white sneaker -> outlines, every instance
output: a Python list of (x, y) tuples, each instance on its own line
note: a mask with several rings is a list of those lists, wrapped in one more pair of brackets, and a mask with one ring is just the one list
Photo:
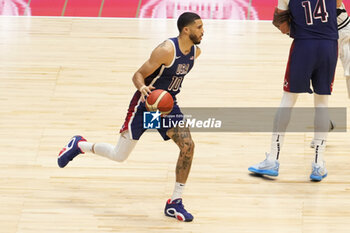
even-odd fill
[(312, 164), (312, 172), (310, 176), (310, 179), (314, 181), (320, 181), (328, 175), (328, 172), (325, 166), (325, 163), (323, 163), (323, 166), (319, 165), (314, 162)]
[(267, 158), (270, 156), (267, 152), (266, 155), (266, 159), (263, 161), (259, 163), (248, 168), (248, 170), (254, 173), (261, 174), (261, 175), (278, 176), (279, 166), (279, 162), (278, 160), (274, 160)]

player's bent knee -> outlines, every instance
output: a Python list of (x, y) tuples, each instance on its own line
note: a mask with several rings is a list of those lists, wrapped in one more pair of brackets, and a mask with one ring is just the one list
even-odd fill
[(128, 155), (122, 155), (114, 154), (112, 158), (114, 161), (120, 162), (124, 162), (128, 157)]
[(121, 134), (117, 145), (114, 148), (112, 153), (112, 159), (115, 161), (122, 162), (126, 160), (129, 156), (133, 150), (136, 145), (137, 141), (136, 140), (132, 140), (127, 132), (123, 132), (125, 133)]
[(116, 161), (121, 163), (125, 161), (127, 158), (128, 157), (124, 158), (120, 159), (120, 158), (116, 160)]
[(132, 149), (126, 148), (121, 148), (115, 147), (114, 151), (113, 152), (112, 159), (115, 161), (119, 162), (123, 162), (128, 158), (132, 151)]

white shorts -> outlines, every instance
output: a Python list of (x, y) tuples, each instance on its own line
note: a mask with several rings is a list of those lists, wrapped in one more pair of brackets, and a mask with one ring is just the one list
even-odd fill
[(339, 50), (339, 57), (342, 63), (342, 64), (344, 71), (344, 76), (350, 76), (350, 22), (347, 26), (339, 30), (339, 38), (338, 42)]

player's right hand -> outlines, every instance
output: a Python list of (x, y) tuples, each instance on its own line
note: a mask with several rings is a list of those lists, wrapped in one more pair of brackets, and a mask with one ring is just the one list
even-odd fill
[(139, 90), (141, 93), (141, 102), (145, 102), (146, 96), (147, 96), (151, 93), (154, 88), (155, 90), (155, 87), (151, 85), (148, 86), (144, 85), (142, 87), (141, 86)]

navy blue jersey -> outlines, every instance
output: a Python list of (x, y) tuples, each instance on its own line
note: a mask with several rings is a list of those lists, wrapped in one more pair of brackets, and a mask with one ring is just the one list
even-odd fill
[(174, 53), (174, 57), (172, 63), (168, 66), (162, 65), (153, 73), (145, 79), (145, 83), (147, 86), (151, 84), (157, 89), (162, 89), (168, 91), (173, 97), (176, 101), (176, 96), (180, 91), (181, 86), (185, 76), (193, 67), (196, 53), (196, 45), (192, 46), (191, 50), (186, 56), (182, 53), (179, 47), (178, 38), (170, 38), (169, 40), (171, 41), (174, 47), (175, 52)]
[(296, 39), (323, 39), (338, 40), (337, 19), (336, 0), (290, 0), (288, 6), (292, 16), (290, 32), (290, 36)]

